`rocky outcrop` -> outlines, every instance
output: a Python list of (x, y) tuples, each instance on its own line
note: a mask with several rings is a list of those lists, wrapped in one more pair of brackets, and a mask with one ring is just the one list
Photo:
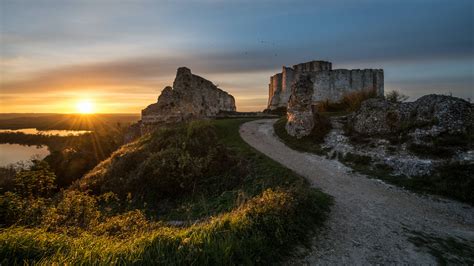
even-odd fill
[(370, 158), (372, 167), (382, 166), (391, 170), (391, 174), (410, 176), (425, 176), (436, 174), (437, 168), (457, 164), (461, 166), (472, 165), (474, 157), (472, 157), (474, 145), (470, 139), (474, 133), (474, 118), (473, 105), (465, 100), (455, 97), (434, 94), (424, 96), (413, 102), (391, 102), (381, 98), (370, 99), (363, 102), (360, 109), (347, 117), (345, 132), (341, 129), (335, 130), (328, 135), (324, 148), (341, 155), (349, 154)]
[(186, 121), (192, 119), (198, 119), (217, 116), (221, 112), (235, 112), (236, 109), (234, 97), (226, 92), (220, 89), (210, 81), (191, 73), (190, 69), (183, 67), (177, 69), (177, 74), (172, 87), (165, 87), (158, 99), (158, 102), (150, 105), (142, 111), (142, 123), (147, 124), (163, 123)]
[(433, 94), (424, 96), (413, 102), (399, 103), (395, 103), (379, 98), (370, 99), (364, 102), (359, 110), (350, 116), (349, 121), (349, 126), (355, 133), (369, 136), (386, 135), (402, 133), (407, 133), (415, 139), (419, 139), (427, 136), (434, 137), (444, 134), (458, 135), (466, 134), (474, 128), (474, 114), (472, 104), (462, 99), (450, 96), (438, 95)]
[(315, 121), (313, 113), (312, 106), (313, 83), (309, 75), (303, 75), (292, 85), (291, 94), (288, 105), (287, 114), (287, 119), (286, 130), (289, 135), (299, 138), (310, 135), (315, 125)]
[(327, 100), (335, 102), (339, 101), (344, 95), (352, 92), (364, 90), (375, 90), (378, 96), (383, 96), (384, 92), (384, 74), (382, 69), (365, 69), (361, 70), (357, 69), (350, 70), (344, 69), (332, 69), (332, 63), (325, 61), (311, 61), (304, 63), (295, 65), (292, 67), (283, 67), (282, 72), (274, 75), (270, 78), (269, 89), (269, 97), (267, 109), (272, 110), (287, 106), (291, 93), (291, 84), (297, 80), (302, 75), (310, 75), (313, 83), (313, 89), (312, 100), (313, 104)]

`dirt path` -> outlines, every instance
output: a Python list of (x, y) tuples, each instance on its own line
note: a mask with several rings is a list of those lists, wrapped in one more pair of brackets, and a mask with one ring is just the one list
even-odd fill
[[(409, 263), (424, 264), (435, 264), (440, 261), (433, 255), (438, 248), (446, 256), (450, 256), (442, 249), (449, 249), (448, 242), (441, 240), (452, 237), (464, 247), (472, 250), (474, 242), (474, 208), (466, 204), (434, 197), (421, 196), (387, 184), (375, 179), (369, 179), (362, 175), (353, 173), (341, 163), (318, 156), (293, 150), (282, 143), (274, 133), (273, 126), (275, 119), (266, 119), (246, 123), (241, 126), (240, 133), (243, 139), (256, 149), (308, 179), (312, 184), (334, 197), (335, 202), (326, 226), (314, 241), (311, 253), (293, 262), (297, 264), (365, 264), (369, 263), (386, 264), (390, 263), (403, 264)], [(419, 241), (428, 240), (432, 248), (431, 254), (426, 246), (417, 247), (414, 243), (413, 237)], [(453, 253), (451, 259), (462, 257)], [(437, 237), (438, 241), (431, 239), (429, 235)]]

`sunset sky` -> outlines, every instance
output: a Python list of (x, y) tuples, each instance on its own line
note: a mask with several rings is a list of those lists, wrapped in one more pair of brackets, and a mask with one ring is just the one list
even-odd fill
[(236, 97), (238, 111), (264, 110), (267, 101), (269, 76), (281, 70), (281, 66), (319, 59), (333, 62), (333, 68), (383, 68), (385, 72), (385, 91), (397, 89), (414, 99), (427, 93), (442, 93), (465, 98), (474, 98), (474, 1), (453, 0), (437, 1), (385, 1), (373, 0), (351, 1), (226, 1), (222, 0), (178, 1), (42, 1), (0, 0), (1, 61), (0, 65), (1, 105), (0, 112), (74, 112), (79, 101), (92, 101), (96, 112), (109, 113), (136, 113), (156, 100), (163, 87), (172, 84), (177, 67), (186, 65), (195, 73), (212, 81)]

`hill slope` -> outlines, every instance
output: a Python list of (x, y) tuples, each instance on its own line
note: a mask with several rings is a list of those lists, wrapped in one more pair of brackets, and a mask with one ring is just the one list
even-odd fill
[(331, 200), (326, 194), (311, 188), (304, 179), (252, 149), (238, 136), (239, 125), (249, 119), (230, 120), (218, 120), (211, 123), (197, 122), (165, 128), (121, 148), (69, 189), (51, 197), (42, 196), (23, 198), (18, 191), (9, 192), (2, 196), (3, 203), (15, 200), (24, 203), (24, 212), (42, 203), (45, 207), (34, 213), (37, 219), (19, 220), (0, 232), (0, 261), (6, 264), (25, 261), (46, 263), (155, 264), (247, 264), (258, 262), (267, 263), (283, 260), (298, 243), (307, 243), (317, 226), (325, 220)]

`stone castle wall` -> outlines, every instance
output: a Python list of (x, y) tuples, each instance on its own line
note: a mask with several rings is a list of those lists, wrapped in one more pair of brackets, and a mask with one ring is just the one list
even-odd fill
[(198, 119), (202, 118), (213, 117), (217, 115), (221, 112), (236, 112), (235, 100), (233, 96), (215, 86), (212, 82), (201, 77), (191, 73), (190, 69), (182, 67), (177, 70), (177, 74), (172, 87), (168, 87), (164, 88), (159, 97), (158, 102), (150, 105), (142, 111), (142, 123), (149, 124), (186, 121), (192, 119)]
[(310, 75), (313, 83), (313, 95), (312, 99), (315, 104), (324, 100), (336, 101), (340, 100), (344, 94), (356, 91), (374, 89), (381, 97), (384, 93), (384, 79), (383, 70), (379, 69), (365, 69), (361, 70), (357, 69), (352, 70), (342, 69), (332, 69), (332, 63), (324, 61), (313, 61), (295, 65), (291, 68), (289, 67), (283, 67), (282, 72), (270, 77), (268, 109), (273, 110), (279, 107), (287, 107), (288, 102), (291, 94), (291, 84), (302, 74), (306, 74)]
[(340, 100), (344, 94), (362, 90), (376, 90), (377, 95), (383, 95), (383, 85), (384, 79), (382, 70), (367, 69), (361, 70), (357, 70), (335, 69), (337, 70), (315, 72), (309, 73), (314, 83), (313, 101), (318, 102), (327, 100), (334, 101)]

